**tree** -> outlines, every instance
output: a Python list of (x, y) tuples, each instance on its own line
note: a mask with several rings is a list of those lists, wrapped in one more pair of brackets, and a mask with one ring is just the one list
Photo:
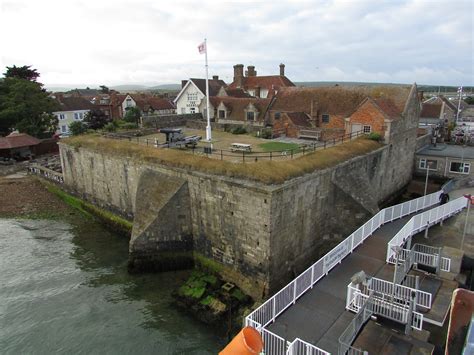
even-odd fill
[(103, 85), (101, 85), (100, 88), (102, 93), (104, 94), (108, 94), (109, 92), (109, 88), (107, 86)]
[(137, 107), (131, 107), (126, 109), (126, 113), (124, 117), (124, 119), (127, 123), (128, 122), (139, 124), (141, 113), (139, 108)]
[(111, 119), (102, 111), (98, 109), (95, 109), (85, 114), (84, 121), (90, 129), (100, 129), (104, 127), (107, 123), (111, 122)]
[(24, 78), (20, 78), (15, 76), (7, 70), (9, 76), (0, 81), (0, 134), (6, 135), (15, 129), (29, 134), (39, 138), (49, 137), (56, 131), (57, 125), (57, 118), (51, 113), (58, 108), (58, 103), (47, 95), (49, 94), (42, 88), (42, 84)]
[(13, 78), (22, 79), (30, 81), (36, 81), (37, 79), (40, 75), (37, 71), (36, 69), (31, 69), (31, 66), (27, 66), (17, 67), (14, 64), (13, 67), (7, 67), (6, 66), (7, 70), (4, 74), (5, 78)]
[(472, 97), (467, 97), (463, 100), (469, 105), (474, 105), (474, 96), (470, 96)]
[(83, 123), (85, 122), (79, 121), (74, 121), (69, 124), (69, 131), (70, 131), (72, 135), (78, 135), (82, 134), (86, 132), (87, 128), (86, 124)]

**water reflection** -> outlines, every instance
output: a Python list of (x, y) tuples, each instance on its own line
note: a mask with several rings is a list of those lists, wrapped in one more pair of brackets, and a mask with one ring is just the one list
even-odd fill
[(17, 221), (0, 219), (0, 284), (6, 285), (0, 289), (0, 313), (5, 315), (0, 323), (0, 348), (7, 353), (123, 353), (197, 354), (216, 353), (224, 344), (224, 339), (214, 331), (174, 308), (172, 304), (171, 290), (186, 276), (187, 272), (174, 272), (161, 274), (129, 275), (127, 269), (128, 241), (105, 230), (99, 225), (89, 222), (74, 222), (74, 227), (66, 223), (46, 221)]

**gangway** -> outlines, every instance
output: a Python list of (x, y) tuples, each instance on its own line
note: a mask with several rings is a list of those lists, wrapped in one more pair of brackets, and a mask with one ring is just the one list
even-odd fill
[[(457, 199), (438, 207), (440, 191), (387, 208), (380, 211), (320, 259), (304, 271), (245, 318), (245, 324), (254, 327), (263, 335), (265, 354), (287, 354), (296, 352), (300, 354), (328, 354), (327, 350), (337, 352), (337, 340), (340, 335), (339, 324), (348, 324), (348, 320), (344, 317), (347, 299), (344, 294), (348, 283), (343, 281), (354, 270), (350, 265), (367, 266), (374, 275), (385, 265), (390, 262), (395, 253), (390, 251), (392, 246), (402, 249), (411, 236), (459, 212), (466, 207), (465, 201)], [(408, 322), (407, 312), (416, 302), (409, 302), (410, 307), (396, 304), (401, 300), (395, 297), (395, 302), (391, 302), (385, 293), (374, 298), (379, 314), (383, 316), (387, 313), (387, 309), (396, 309), (387, 315), (404, 322), (417, 329), (422, 327), (423, 314), (411, 312), (414, 320)], [(410, 288), (413, 284), (413, 277), (407, 274), (416, 260), (422, 262), (423, 254), (429, 254), (419, 249), (412, 251), (400, 251), (398, 266), (405, 263), (409, 266), (398, 284)], [(356, 312), (363, 304), (363, 300), (370, 297), (360, 291), (353, 293), (350, 304)], [(401, 224), (395, 220), (404, 218), (402, 229), (396, 227), (397, 232), (392, 235), (393, 228), (384, 224)], [(439, 253), (431, 253), (433, 261), (440, 257), (441, 263), (450, 263), (441, 257)], [(316, 322), (319, 327), (316, 331), (307, 326), (309, 321)], [(416, 291), (414, 296), (419, 298), (420, 294)], [(326, 312), (329, 304), (332, 312)], [(443, 269), (449, 269), (449, 265), (444, 265)], [(421, 213), (410, 218), (413, 213)], [(368, 238), (376, 232), (376, 237)], [(429, 301), (423, 301), (426, 307)]]

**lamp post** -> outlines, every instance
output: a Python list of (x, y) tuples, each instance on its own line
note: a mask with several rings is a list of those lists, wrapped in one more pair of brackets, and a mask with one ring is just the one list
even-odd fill
[(397, 246), (392, 246), (391, 249), (395, 254), (395, 265), (393, 281), (393, 285), (391, 297), (391, 312), (393, 312), (394, 298), (395, 295), (396, 281), (398, 267), (399, 257), (399, 253), (401, 252), (402, 248), (403, 247)]
[(425, 183), (424, 196), (426, 196), (427, 192), (428, 179), (429, 175), (430, 166), (432, 165), (432, 162), (429, 162), (427, 159), (426, 170), (426, 178)]
[(467, 211), (465, 223), (462, 237), (461, 246), (461, 250), (463, 250), (463, 246), (466, 233), (467, 229), (469, 214), (470, 210), (470, 206), (472, 202), (472, 198), (471, 194), (464, 195), (464, 196), (467, 200)]

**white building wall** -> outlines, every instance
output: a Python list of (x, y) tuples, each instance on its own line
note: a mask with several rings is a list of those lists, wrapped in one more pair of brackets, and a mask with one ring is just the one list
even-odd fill
[(191, 82), (187, 84), (185, 89), (180, 96), (176, 102), (177, 112), (179, 114), (184, 114), (197, 113), (201, 112), (202, 106), (201, 104), (204, 103), (204, 108), (205, 106), (206, 98), (194, 84)]
[(124, 116), (127, 108), (132, 107), (136, 107), (136, 103), (130, 95), (127, 95), (127, 96), (122, 103), (122, 116)]
[(70, 133), (69, 128), (69, 124), (76, 121), (82, 121), (84, 118), (87, 112), (91, 111), (89, 110), (76, 110), (74, 111), (61, 111), (53, 112), (53, 113), (58, 119), (58, 128), (56, 132), (56, 133), (60, 134), (65, 133)]

